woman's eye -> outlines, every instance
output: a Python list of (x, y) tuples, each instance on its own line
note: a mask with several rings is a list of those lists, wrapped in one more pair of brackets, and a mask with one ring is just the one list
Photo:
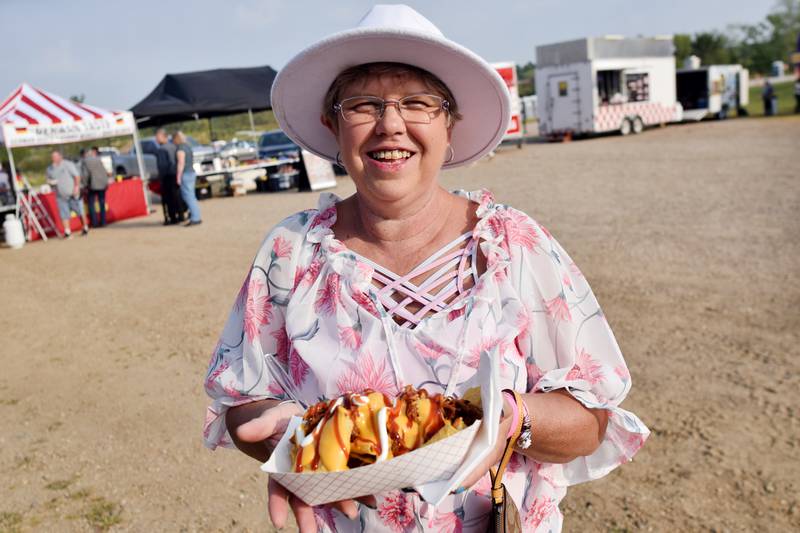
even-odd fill
[(371, 113), (376, 112), (379, 108), (379, 104), (372, 102), (361, 102), (353, 105), (351, 109), (355, 112), (360, 113)]
[(406, 101), (402, 104), (406, 107), (410, 109), (424, 109), (432, 106), (429, 102), (422, 100), (412, 100), (410, 101)]

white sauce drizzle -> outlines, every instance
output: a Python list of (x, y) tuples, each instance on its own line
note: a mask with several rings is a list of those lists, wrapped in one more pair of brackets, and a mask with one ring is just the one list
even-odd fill
[(382, 407), (377, 414), (377, 422), (381, 452), (379, 456), (376, 458), (376, 462), (387, 460), (389, 449), (387, 423), (388, 411), (386, 407)]
[(303, 446), (303, 442), (305, 438), (305, 434), (303, 429), (303, 425), (302, 423), (297, 426), (294, 437), (295, 441), (298, 445)]

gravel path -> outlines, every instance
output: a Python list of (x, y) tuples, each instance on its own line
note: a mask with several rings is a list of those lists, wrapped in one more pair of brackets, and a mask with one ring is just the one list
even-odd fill
[[(797, 117), (710, 122), (652, 130), (638, 137), (607, 137), (561, 144), (535, 144), (499, 150), (495, 158), (441, 176), (449, 188), (491, 188), (499, 200), (529, 212), (556, 235), (591, 282), (626, 355), (635, 384), (625, 406), (639, 415), (654, 431), (650, 440), (634, 461), (600, 481), (574, 488), (564, 502), (565, 531), (787, 531), (800, 529), (800, 426), (798, 418), (800, 303), (800, 234), (797, 160), (800, 121)], [(159, 214), (118, 224), (68, 242), (35, 243), (20, 251), (0, 250), (3, 348), (0, 358), (0, 531), (94, 531), (267, 531), (265, 478), (252, 461), (232, 451), (206, 452), (199, 438), (206, 401), (201, 385), (207, 360), (250, 261), (267, 229), (287, 214), (316, 204), (316, 193), (285, 193), (203, 201), (204, 225), (195, 228), (161, 227)], [(353, 192), (352, 183), (344, 177), (335, 192), (343, 196)]]

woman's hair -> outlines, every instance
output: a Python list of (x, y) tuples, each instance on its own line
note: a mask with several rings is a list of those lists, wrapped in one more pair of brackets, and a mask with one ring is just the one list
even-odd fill
[(387, 62), (376, 62), (363, 64), (348, 68), (341, 72), (331, 84), (325, 96), (323, 106), (323, 116), (333, 124), (337, 123), (336, 119), (337, 112), (332, 108), (339, 100), (344, 89), (355, 83), (364, 81), (371, 76), (378, 76), (417, 77), (432, 93), (445, 99), (449, 104), (448, 114), (449, 118), (448, 127), (452, 127), (462, 116), (458, 109), (458, 105), (451, 91), (438, 77), (426, 70), (408, 64)]
[(172, 143), (176, 145), (184, 144), (187, 142), (186, 137), (182, 131), (178, 130), (173, 133), (172, 138)]

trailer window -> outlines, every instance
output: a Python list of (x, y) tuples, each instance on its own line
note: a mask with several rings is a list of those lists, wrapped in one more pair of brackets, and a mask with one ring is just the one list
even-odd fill
[(625, 75), (625, 83), (628, 95), (628, 102), (640, 102), (649, 100), (649, 74), (645, 73), (633, 73)]
[(597, 71), (597, 86), (599, 99), (602, 104), (617, 103), (622, 100), (621, 75), (621, 71), (616, 70)]
[(568, 92), (568, 83), (565, 81), (560, 81), (558, 84), (558, 89), (559, 95), (560, 97), (567, 96)]

